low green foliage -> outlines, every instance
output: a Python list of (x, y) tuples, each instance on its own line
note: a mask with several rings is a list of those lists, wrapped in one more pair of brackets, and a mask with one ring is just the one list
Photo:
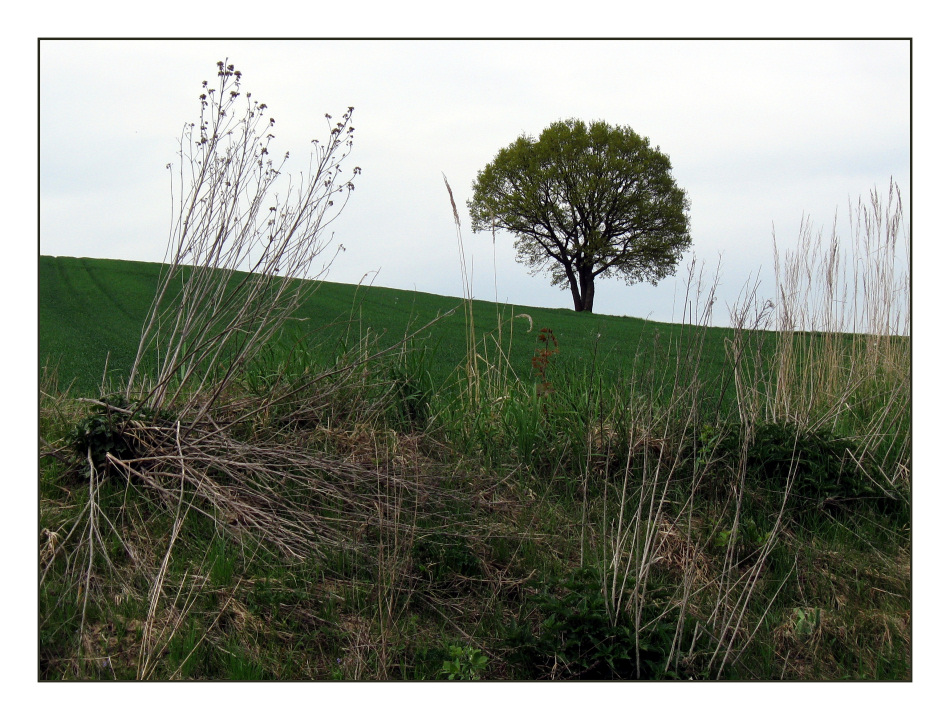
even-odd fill
[(735, 423), (714, 428), (706, 424), (700, 432), (696, 464), (715, 472), (717, 467), (728, 474), (745, 458), (749, 485), (756, 498), (770, 507), (780, 506), (787, 485), (790, 489), (787, 505), (798, 510), (807, 511), (819, 506), (881, 497), (881, 487), (872, 483), (856, 461), (861, 452), (853, 441), (838, 436), (829, 428), (805, 429), (785, 423), (758, 423), (748, 432)]
[[(672, 627), (666, 622), (654, 622), (648, 630), (638, 631), (633, 619), (623, 612), (615, 616), (608, 607), (600, 578), (589, 568), (581, 568), (546, 584), (530, 600), (533, 612), (522, 617), (510, 627), (508, 642), (515, 660), (529, 679), (653, 679), (663, 675), (665, 663), (671, 649)], [(535, 614), (541, 621), (534, 621)]]
[(742, 547), (760, 548), (768, 542), (771, 532), (760, 529), (754, 518), (746, 516), (741, 522), (737, 532), (731, 529), (725, 529), (718, 532), (714, 538), (714, 547), (721, 548), (727, 547), (731, 542), (736, 542)]
[(102, 471), (105, 467), (107, 453), (121, 459), (126, 459), (136, 456), (136, 441), (128, 434), (123, 432), (122, 427), (128, 416), (116, 412), (108, 407), (94, 409), (74, 426), (71, 431), (70, 444), (85, 477), (88, 477), (90, 460), (97, 471)]
[(415, 569), (432, 582), (438, 583), (454, 576), (473, 578), (481, 576), (481, 567), (468, 542), (464, 537), (443, 533), (421, 536), (413, 545), (410, 553)]
[(488, 657), (482, 654), (480, 650), (467, 645), (463, 647), (455, 645), (450, 645), (448, 650), (451, 659), (444, 661), (441, 673), (447, 680), (480, 680), (488, 664)]

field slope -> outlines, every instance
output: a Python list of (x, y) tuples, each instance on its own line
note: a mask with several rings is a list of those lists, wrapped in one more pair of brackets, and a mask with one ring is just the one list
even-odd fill
[[(142, 326), (155, 292), (161, 264), (101, 259), (41, 256), (39, 260), (39, 359), (41, 368), (56, 369), (61, 389), (72, 384), (72, 394), (86, 396), (97, 394), (108, 362), (108, 377), (114, 384), (124, 380), (134, 358)], [(485, 335), (497, 331), (501, 317), (505, 353), (513, 372), (523, 379), (530, 379), (540, 329), (549, 327), (558, 342), (558, 363), (567, 367), (588, 368), (596, 358), (598, 369), (608, 377), (628, 379), (636, 370), (676, 369), (661, 361), (675, 355), (678, 346), (699, 339), (682, 326), (628, 317), (577, 313), (567, 309), (548, 309), (473, 301), (474, 325), (482, 354), (496, 359), (499, 347)], [(465, 318), (460, 299), (412, 291), (322, 282), (299, 311), (300, 321), (285, 329), (295, 339), (305, 335), (314, 354), (327, 360), (368, 336), (384, 346), (394, 343), (437, 317), (454, 309), (454, 314), (425, 329), (414, 341), (414, 348), (425, 348), (430, 370), (437, 385), (450, 379), (465, 357)], [(703, 369), (711, 376), (720, 377), (727, 368), (724, 341), (734, 334), (729, 328), (703, 328)]]

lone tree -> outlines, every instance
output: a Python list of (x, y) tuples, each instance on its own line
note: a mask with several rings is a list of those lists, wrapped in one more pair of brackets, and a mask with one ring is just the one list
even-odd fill
[(602, 121), (588, 124), (575, 119), (552, 123), (536, 140), (524, 134), (498, 154), (480, 173), (473, 185), (474, 196), (468, 203), (474, 232), (497, 228), (513, 232), (519, 261), (529, 266), (532, 275), (549, 269), (553, 286), (570, 287), (576, 311), (592, 312), (595, 277), (621, 276), (629, 284), (657, 281), (672, 274), (685, 249), (691, 245), (688, 214), (689, 200), (672, 178), (670, 158), (628, 127), (613, 127)]

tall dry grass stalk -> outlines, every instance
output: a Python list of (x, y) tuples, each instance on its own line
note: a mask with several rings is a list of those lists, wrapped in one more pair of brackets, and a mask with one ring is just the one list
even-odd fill
[[(518, 391), (512, 380), (516, 375), (510, 361), (512, 343), (515, 330), (515, 319), (525, 319), (528, 324), (528, 333), (533, 329), (533, 320), (530, 315), (523, 313), (515, 315), (512, 307), (503, 309), (497, 298), (497, 270), (495, 276), (496, 327), (478, 339), (475, 325), (472, 280), (472, 271), (466, 257), (459, 216), (452, 189), (444, 173), (443, 178), (449, 197), (455, 223), (462, 285), (463, 306), (465, 315), (465, 329), (466, 349), (463, 369), (466, 399), (476, 406), (485, 401), (496, 403), (502, 402)], [(493, 225), (492, 232), (493, 249), (495, 244), (495, 230)]]
[[(842, 244), (834, 226), (826, 243), (819, 232), (816, 236), (808, 220), (802, 223), (798, 245), (781, 259), (776, 244), (775, 255), (776, 296), (775, 329), (779, 334), (778, 368), (771, 405), (772, 414), (794, 415), (796, 411), (809, 410), (802, 402), (807, 399), (836, 408), (846, 399), (852, 385), (878, 369), (897, 373), (908, 356), (909, 318), (909, 239), (903, 221), (903, 212), (899, 189), (891, 182), (886, 205), (876, 190), (871, 193), (869, 205), (860, 199), (850, 210), (852, 240), (850, 256)], [(899, 263), (899, 252), (906, 254)]]
[[(329, 138), (321, 143), (315, 139), (308, 177), (301, 176), (298, 189), (289, 180), (282, 194), (276, 186), (289, 153), (276, 163), (269, 158), (274, 120), (265, 113), (267, 106), (240, 92), (241, 72), (219, 62), (217, 87), (204, 83), (199, 124), (186, 124), (180, 139), (177, 186), (172, 188), (173, 216), (164, 269), (143, 331), (127, 387), (128, 395), (144, 384), (149, 405), (158, 409), (177, 403), (186, 387), (191, 391), (183, 404), (201, 403), (194, 419), (199, 420), (227, 384), (294, 312), (315, 283), (301, 283), (329, 243), (322, 230), (345, 208), (358, 167), (345, 179), (340, 164), (351, 154), (353, 133), (351, 107), (335, 125), (328, 114)], [(143, 378), (143, 364), (154, 357), (155, 377)]]
[(472, 278), (465, 252), (461, 229), (460, 219), (452, 190), (447, 178), (443, 172), (443, 177), (452, 209), (456, 230), (463, 295), (463, 305), (465, 316), (465, 331), (466, 349), (464, 371), (467, 387), (467, 392), (474, 398), (480, 398), (480, 374), (478, 370), (478, 356), (473, 311), (473, 301)]
[[(844, 248), (834, 226), (826, 239), (814, 233), (809, 222), (803, 221), (797, 247), (780, 258), (776, 245), (775, 260), (776, 288), (775, 313), (776, 348), (772, 375), (760, 374), (763, 411), (772, 420), (790, 419), (813, 427), (833, 427), (861, 440), (861, 458), (882, 453), (909, 467), (910, 357), (910, 328), (909, 235), (905, 226), (900, 191), (892, 180), (885, 200), (875, 189), (867, 202), (861, 199), (849, 209), (851, 248)], [(894, 478), (896, 484), (910, 478)]]

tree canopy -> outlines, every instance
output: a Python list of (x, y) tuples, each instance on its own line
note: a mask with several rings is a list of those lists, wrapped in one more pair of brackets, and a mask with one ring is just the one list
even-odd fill
[(657, 281), (672, 274), (691, 241), (689, 230), (689, 199), (672, 177), (670, 158), (627, 126), (612, 126), (602, 121), (587, 123), (573, 119), (552, 123), (536, 140), (525, 134), (504, 149), (477, 175), (468, 205), (474, 232), (497, 228), (513, 233), (519, 261), (529, 266), (531, 274), (549, 270), (553, 285), (570, 288), (577, 311), (593, 311), (594, 278), (619, 276), (629, 284)]

